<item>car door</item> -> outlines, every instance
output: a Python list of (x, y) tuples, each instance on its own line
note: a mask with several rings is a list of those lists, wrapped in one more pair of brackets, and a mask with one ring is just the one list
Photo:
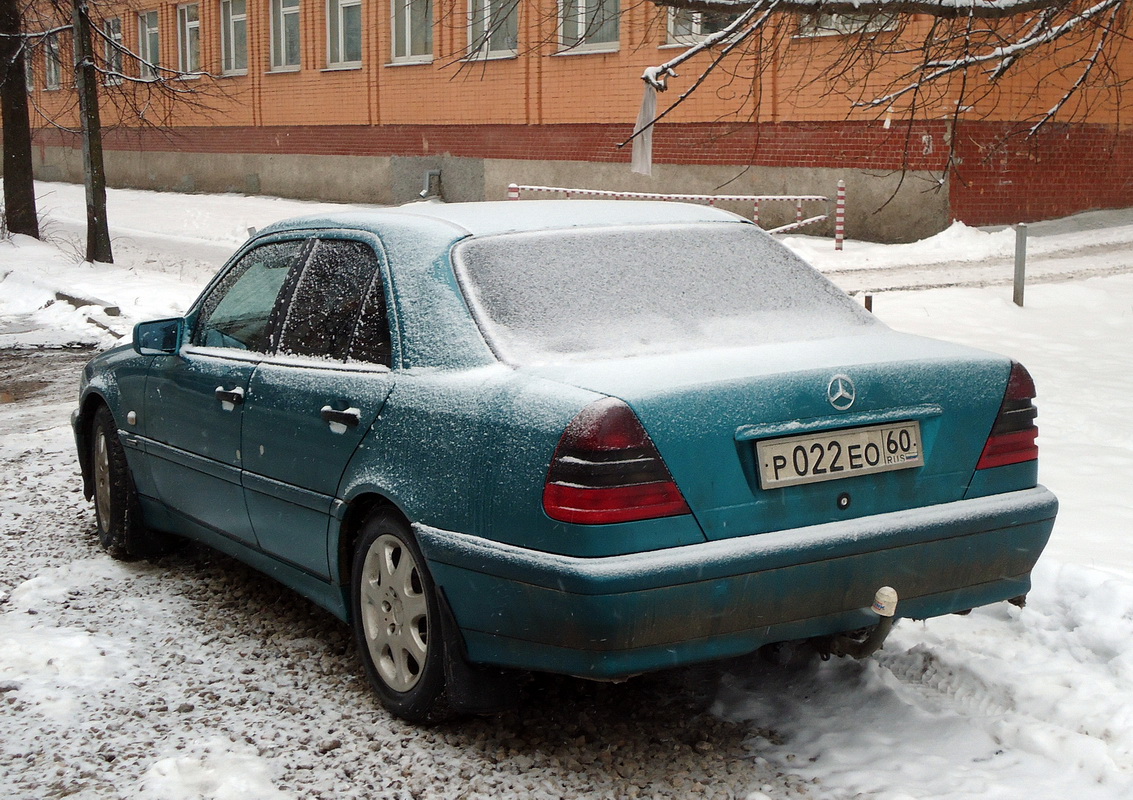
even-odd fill
[(288, 278), (306, 245), (302, 238), (265, 243), (246, 252), (211, 286), (199, 306), (187, 343), (175, 354), (156, 358), (146, 383), (145, 411), (147, 445), (155, 487), (162, 502), (173, 511), (181, 527), (191, 534), (194, 523), (250, 545), (256, 542), (243, 497), (241, 437), (242, 417), (250, 377), (263, 356), (270, 351), (278, 329), (282, 298), (287, 294)]
[(253, 527), (261, 547), (278, 558), (322, 578), (329, 578), (327, 540), (334, 498), (347, 463), (376, 418), (393, 386), (390, 368), (391, 338), (387, 317), (380, 251), (377, 242), (323, 235), (313, 244), (282, 324), (276, 353), (258, 365), (249, 384), (242, 439), (245, 496)]

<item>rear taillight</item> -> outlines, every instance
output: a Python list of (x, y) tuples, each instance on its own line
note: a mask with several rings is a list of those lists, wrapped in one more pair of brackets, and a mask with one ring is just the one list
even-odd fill
[(1036, 460), (1039, 456), (1036, 441), (1038, 431), (1035, 422), (1037, 411), (1033, 403), (1036, 393), (1032, 377), (1021, 364), (1013, 362), (1007, 389), (993, 428), (977, 465), (977, 469), (985, 469)]
[(583, 409), (567, 427), (554, 454), (545, 485), (543, 503), (546, 513), (555, 520), (583, 524), (617, 523), (691, 513), (655, 446), (631, 409), (617, 398), (606, 398), (594, 402)]

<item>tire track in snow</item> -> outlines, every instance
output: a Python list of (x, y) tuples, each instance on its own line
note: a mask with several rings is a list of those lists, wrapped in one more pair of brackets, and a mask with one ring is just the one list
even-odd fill
[[(1013, 283), (1013, 265), (1005, 261), (991, 262), (945, 262), (914, 267), (904, 266), (870, 267), (858, 269), (824, 270), (824, 275), (836, 283), (843, 290), (853, 294), (863, 294), (896, 291), (914, 291), (944, 288), (984, 288), (990, 286), (1007, 286)], [(1081, 256), (1072, 256), (1057, 258), (1036, 258), (1028, 261), (1026, 281), (1030, 284), (1060, 282), (1133, 273), (1133, 254), (1127, 263), (1080, 266)]]
[[(1014, 252), (1002, 252), (980, 258), (958, 258), (927, 263), (888, 263), (870, 266), (868, 254), (861, 256), (866, 262), (854, 267), (854, 255), (851, 251), (835, 259), (824, 257), (817, 260), (821, 272), (846, 291), (857, 294), (959, 287), (970, 288), (1011, 285), (1014, 279)], [(1117, 275), (1133, 272), (1133, 248), (1119, 237), (1115, 240), (1083, 244), (1081, 235), (1070, 242), (1037, 234), (1031, 237), (1026, 263), (1027, 283), (1037, 284)]]

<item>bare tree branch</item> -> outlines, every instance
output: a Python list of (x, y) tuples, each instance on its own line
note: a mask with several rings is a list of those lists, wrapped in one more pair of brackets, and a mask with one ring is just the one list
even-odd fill
[[(1055, 41), (1096, 17), (1121, 5), (1125, 0), (1103, 0), (1058, 26), (1050, 27), (1041, 24), (1029, 35), (1024, 38), (982, 53), (972, 52), (976, 47), (969, 38), (963, 55), (949, 60), (931, 60), (924, 62), (921, 68), (926, 71), (917, 80), (894, 92), (860, 104), (864, 106), (877, 106), (888, 105), (922, 85), (936, 81), (953, 73), (997, 61), (1001, 62), (1000, 67), (989, 74), (989, 78), (993, 80), (1003, 75), (1007, 68), (1021, 56), (1037, 48)], [(1009, 58), (1011, 64), (1004, 64)]]
[[(861, 15), (880, 11), (892, 15), (922, 15), (950, 19), (971, 18), (988, 19), (1006, 19), (1053, 7), (1065, 7), (1068, 0), (860, 0), (783, 0), (779, 5), (782, 12), (803, 15), (823, 14), (838, 15)], [(686, 0), (653, 0), (657, 5), (694, 11), (724, 13), (733, 13), (755, 5), (766, 5), (761, 0)]]

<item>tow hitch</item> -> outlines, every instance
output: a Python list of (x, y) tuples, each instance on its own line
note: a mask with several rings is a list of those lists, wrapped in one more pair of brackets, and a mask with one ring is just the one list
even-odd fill
[(849, 656), (859, 659), (866, 658), (880, 649), (892, 629), (895, 619), (895, 612), (899, 597), (896, 590), (888, 586), (883, 586), (877, 590), (871, 610), (879, 616), (878, 623), (872, 627), (851, 632), (837, 634), (821, 639), (817, 644), (819, 653), (823, 660), (828, 660), (832, 656)]

